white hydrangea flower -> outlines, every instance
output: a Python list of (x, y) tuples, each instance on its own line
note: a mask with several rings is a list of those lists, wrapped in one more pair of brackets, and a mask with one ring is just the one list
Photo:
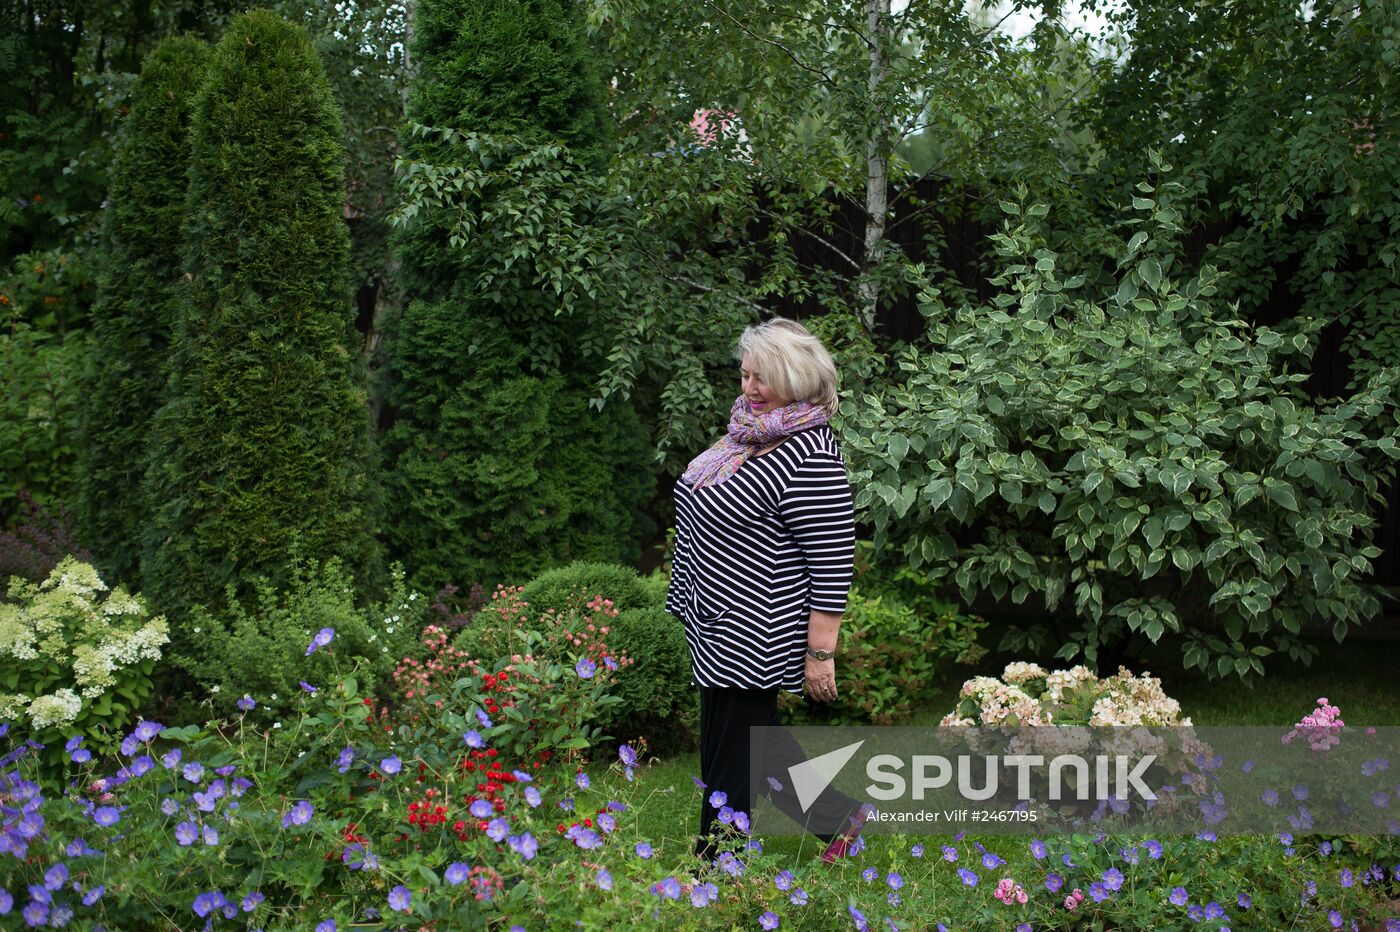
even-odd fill
[(1012, 684), (1020, 684), (1034, 679), (1047, 677), (1047, 673), (1040, 665), (1032, 662), (1017, 661), (1008, 664), (1004, 669), (1002, 677), (1005, 682)]
[(11, 721), (19, 720), (30, 701), (29, 697), (18, 694), (0, 694), (0, 719)]
[(37, 697), (29, 703), (28, 710), (32, 727), (36, 729), (66, 725), (76, 720), (82, 709), (82, 704), (78, 695), (68, 688), (62, 688), (49, 695)]
[(35, 642), (34, 631), (21, 617), (18, 606), (6, 605), (0, 607), (0, 657), (8, 656), (21, 660), (38, 658)]

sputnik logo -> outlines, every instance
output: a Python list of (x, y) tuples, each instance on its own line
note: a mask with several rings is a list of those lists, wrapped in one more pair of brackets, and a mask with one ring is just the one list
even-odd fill
[(806, 812), (837, 776), (864, 743), (862, 740), (792, 766), (788, 770), (791, 783), (802, 811)]

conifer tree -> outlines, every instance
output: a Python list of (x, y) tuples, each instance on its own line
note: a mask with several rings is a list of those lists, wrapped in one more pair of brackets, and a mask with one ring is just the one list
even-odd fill
[(151, 513), (141, 496), (149, 427), (164, 398), (166, 365), (182, 269), (181, 226), (187, 191), (191, 110), (205, 71), (210, 49), (193, 37), (170, 37), (157, 46), (146, 59), (132, 94), (129, 112), (120, 130), (103, 220), (104, 246), (98, 282), (99, 292), (92, 312), (93, 362), (82, 395), (77, 501), (78, 538), (92, 551), (105, 578), (137, 587), (142, 528)]
[[(588, 406), (599, 363), (581, 348), (597, 341), (578, 320), (556, 317), (554, 304), (524, 277), (482, 289), (476, 280), (481, 261), (470, 248), (450, 245), (440, 218), (420, 217), (399, 239), (408, 304), (393, 333), (385, 394), (395, 421), (384, 437), (386, 495), (396, 520), (385, 530), (395, 554), (407, 563), (418, 586), (518, 580), (570, 559), (633, 561), (648, 523), (640, 510), (655, 487), (652, 460), (640, 418), (622, 403), (594, 413)], [(421, 0), (417, 6), (411, 56), (417, 68), (407, 105), (410, 122), (566, 146), (571, 158), (598, 169), (606, 153), (607, 121), (601, 90), (573, 5), (563, 0), (483, 4), (465, 0)], [(408, 158), (445, 165), (473, 158), (461, 141), (409, 133), (402, 140)], [(556, 358), (541, 347), (575, 346)]]
[(156, 607), (174, 615), (176, 649), (182, 613), (194, 604), (221, 606), (227, 584), (245, 596), (255, 575), (281, 582), (289, 569), (289, 554), (299, 547), (316, 559), (339, 557), (363, 588), (371, 585), (379, 564), (372, 459), (364, 373), (350, 300), (341, 120), (321, 64), (305, 31), (263, 10), (233, 19), (217, 47), (194, 109), (190, 178), (184, 229), (189, 286), (177, 323), (169, 400), (156, 417), (146, 486), (158, 510), (146, 536), (143, 581)]

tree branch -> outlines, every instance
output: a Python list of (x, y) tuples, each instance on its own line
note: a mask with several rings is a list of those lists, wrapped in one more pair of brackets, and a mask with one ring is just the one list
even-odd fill
[(705, 0), (708, 6), (723, 17), (729, 20), (739, 29), (751, 38), (762, 43), (770, 45), (783, 52), (798, 68), (818, 76), (825, 83), (833, 89), (838, 87), (837, 83), (824, 71), (805, 62), (794, 52), (782, 43), (774, 39), (757, 34), (745, 24), (726, 10), (721, 9), (713, 0)]
[[(829, 249), (848, 264), (857, 274), (861, 269), (861, 265), (857, 260), (826, 238), (805, 226), (795, 225), (799, 233), (816, 240)], [(758, 212), (764, 215), (778, 220), (779, 214), (759, 207)]]
[[(686, 276), (663, 272), (662, 275), (666, 280), (686, 285), (693, 288), (706, 293), (722, 293), (721, 289), (698, 282)], [(763, 313), (769, 313), (770, 309), (738, 295), (730, 294), (729, 296), (736, 302), (757, 310)]]

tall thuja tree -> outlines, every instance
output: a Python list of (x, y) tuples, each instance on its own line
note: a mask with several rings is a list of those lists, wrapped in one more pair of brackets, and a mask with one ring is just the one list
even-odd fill
[[(469, 187), (463, 201), (414, 207), (399, 239), (407, 306), (394, 332), (384, 392), (395, 421), (384, 437), (386, 489), (394, 518), (386, 533), (420, 585), (520, 579), (554, 563), (575, 559), (635, 560), (645, 523), (639, 512), (655, 487), (650, 454), (638, 415), (621, 403), (593, 413), (588, 404), (601, 364), (601, 318), (597, 302), (568, 306), (534, 272), (555, 259), (545, 220), (506, 241), (455, 236), (452, 229), (466, 212), (483, 220), (510, 212), (511, 199), (524, 189), (539, 190), (543, 179), (597, 177), (608, 143), (600, 83), (570, 3), (555, 0), (485, 4), (460, 0), (424, 0), (417, 5), (410, 58), (415, 64), (403, 144), (409, 164), (480, 168), (485, 153), (497, 154), (513, 175), (506, 185)], [(572, 203), (562, 185), (550, 204)]]
[(146, 492), (158, 506), (145, 538), (143, 581), (155, 604), (176, 618), (194, 604), (221, 605), (227, 585), (246, 595), (255, 575), (283, 582), (295, 545), (318, 558), (339, 557), (367, 589), (378, 565), (372, 455), (363, 366), (355, 337), (347, 276), (348, 236), (343, 213), (345, 194), (341, 123), (324, 72), (305, 31), (261, 10), (233, 20), (212, 57), (209, 76), (194, 104), (189, 190), (184, 231), (189, 286), (177, 324), (169, 396), (153, 427)]
[(147, 59), (133, 93), (131, 108), (118, 140), (104, 220), (105, 245), (97, 299), (92, 313), (93, 365), (85, 386), (80, 424), (78, 503), (79, 536), (94, 553), (107, 576), (136, 586), (142, 528), (150, 513), (141, 496), (147, 436), (152, 418), (164, 400), (165, 363), (178, 308), (177, 288), (182, 275), (181, 225), (185, 208), (193, 100), (205, 73), (209, 48), (197, 38), (171, 37), (158, 46)]

